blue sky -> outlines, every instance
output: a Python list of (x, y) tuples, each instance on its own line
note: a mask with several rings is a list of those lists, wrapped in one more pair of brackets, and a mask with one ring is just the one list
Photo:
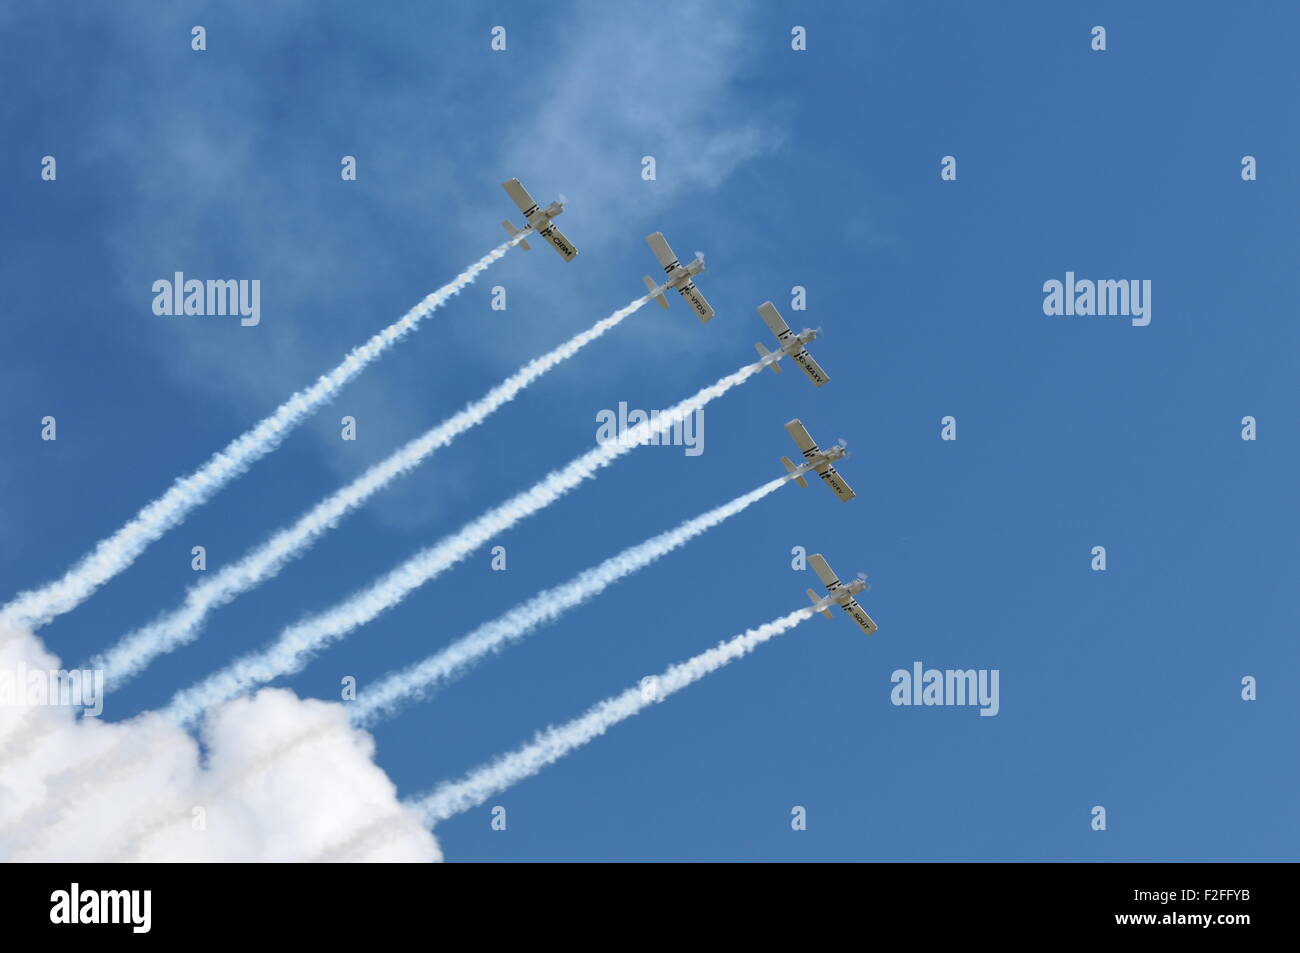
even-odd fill
[[(509, 810), (508, 831), (491, 831), (486, 806), (438, 826), (448, 860), (1238, 860), (1300, 858), (1297, 816), (1297, 414), (1293, 304), (1296, 199), (1295, 10), (1201, 5), (865, 4), (793, 5), (456, 4), (144, 5), (0, 13), (6, 318), (0, 329), (0, 598), (50, 579), (171, 483), (499, 241), (511, 206), (498, 183), (517, 175), (540, 200), (568, 197), (561, 225), (581, 251), (570, 265), (544, 247), (510, 254), (265, 459), (42, 637), (73, 662), (178, 603), (191, 581), (190, 546), (229, 560), (528, 360), (632, 299), (655, 264), (643, 236), (662, 229), (679, 254), (707, 253), (700, 284), (719, 316), (702, 327), (681, 303), (644, 310), (365, 507), (274, 580), (214, 614), (203, 640), (164, 658), (108, 705), (110, 719), (139, 713), (351, 591), (593, 445), (598, 410), (666, 407), (751, 359), (764, 299), (826, 334), (813, 349), (833, 380), (818, 391), (793, 372), (757, 377), (705, 410), (705, 453), (645, 447), (502, 538), (510, 569), (492, 573), (486, 551), (459, 565), (283, 683), (302, 694), (333, 699), (344, 674), (365, 682), (425, 655), (550, 584), (768, 480), (794, 448), (780, 425), (798, 415), (824, 444), (845, 437), (854, 502), (790, 486), (375, 730), (378, 761), (406, 795), (463, 772), (667, 665), (799, 606), (814, 577), (790, 569), (792, 546), (825, 553), (841, 574), (871, 573), (864, 604), (881, 628), (869, 641), (845, 619), (815, 620), (627, 723), (493, 801)], [(262, 324), (152, 315), (152, 281), (173, 274), (261, 279)], [(934, 668), (999, 669), (1001, 712), (891, 706), (889, 673), (919, 660)], [(1044, 315), (1042, 283), (1065, 275), (1151, 280), (1153, 321)], [(340, 181), (340, 156), (358, 157), (358, 181)], [(56, 415), (60, 439), (40, 442), (39, 420)], [(339, 440), (341, 415), (358, 418), (359, 440)], [(807, 287), (807, 314), (789, 311), (792, 286)], [(1241, 181), (1241, 156), (1258, 158), (1259, 180)], [(207, 27), (207, 51), (189, 49), (192, 25)], [(808, 50), (790, 50), (792, 25), (807, 27)], [(957, 157), (957, 181), (939, 180), (943, 155)], [(508, 51), (488, 49), (496, 24), (507, 26)], [(808, 830), (790, 830), (791, 806), (808, 809)], [(58, 158), (57, 182), (38, 177), (45, 154)], [(508, 289), (507, 311), (489, 310), (493, 285)], [(1240, 700), (1244, 675), (1259, 679), (1258, 701)], [(1089, 829), (1092, 806), (1106, 806), (1108, 830)], [(1089, 49), (1094, 24), (1107, 27), (1107, 51)], [(957, 418), (958, 440), (939, 440), (944, 415)], [(1244, 415), (1258, 419), (1258, 440), (1239, 438)], [(641, 180), (643, 155), (657, 157), (657, 181)], [(1089, 569), (1095, 545), (1107, 547), (1107, 571)]]

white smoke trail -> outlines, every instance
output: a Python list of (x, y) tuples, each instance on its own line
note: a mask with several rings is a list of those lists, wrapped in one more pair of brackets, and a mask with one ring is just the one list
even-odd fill
[[(585, 714), (560, 726), (552, 726), (536, 734), (532, 742), (485, 765), (454, 782), (444, 783), (422, 798), (403, 803), (419, 813), (430, 827), (481, 803), (534, 774), (602, 734), (610, 728), (745, 655), (763, 643), (793, 628), (833, 602), (829, 596), (819, 602), (747, 631), (681, 663), (590, 708)], [(380, 815), (358, 833), (327, 850), (322, 856), (359, 858), (395, 836), (398, 814)]]
[(545, 590), (424, 660), (390, 675), (365, 692), (350, 708), (354, 725), (368, 725), (396, 713), (400, 705), (414, 697), (427, 698), (434, 689), (460, 674), (490, 652), (500, 652), (507, 644), (520, 640), (541, 625), (551, 621), (602, 592), (607, 587), (642, 568), (774, 492), (789, 480), (785, 475), (735, 499), (686, 521), (673, 529), (628, 548), (561, 585)]
[(194, 472), (178, 479), (170, 488), (109, 537), (102, 540), (61, 577), (40, 588), (19, 594), (0, 610), (0, 629), (41, 626), (76, 607), (104, 583), (131, 565), (145, 548), (259, 459), (276, 448), (286, 434), (383, 353), (418, 326), (419, 322), (466, 286), (522, 239), (522, 233), (495, 248), (451, 281), (423, 299), (404, 316), (350, 352), (340, 364), (309, 387), (296, 393), (250, 430), (236, 438)]
[(670, 429), (673, 425), (766, 367), (779, 356), (779, 351), (735, 371), (664, 412), (629, 429), (623, 439), (606, 442), (547, 475), (535, 485), (489, 511), (455, 533), (407, 560), (369, 586), (332, 608), (286, 628), (272, 645), (261, 651), (246, 655), (203, 681), (175, 695), (164, 713), (185, 724), (195, 723), (206, 709), (276, 678), (300, 670), (318, 651), (397, 604), (408, 594), (524, 518), (545, 507), (636, 446)]
[(536, 358), (449, 419), (416, 438), (319, 503), (289, 527), (282, 530), (237, 561), (190, 589), (182, 606), (123, 638), (118, 644), (81, 667), (105, 671), (108, 688), (117, 689), (144, 670), (153, 659), (197, 638), (208, 613), (277, 574), (290, 560), (302, 554), (316, 539), (337, 525), (343, 517), (401, 475), (414, 468), (436, 450), (450, 444), (457, 436), (483, 421), (529, 385), (636, 312), (653, 297), (649, 293), (609, 315), (546, 354)]

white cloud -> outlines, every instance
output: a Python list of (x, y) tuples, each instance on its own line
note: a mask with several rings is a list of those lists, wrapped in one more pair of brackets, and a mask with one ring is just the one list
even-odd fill
[[(716, 189), (737, 167), (773, 148), (780, 136), (770, 112), (744, 95), (738, 73), (760, 47), (747, 18), (745, 4), (720, 12), (716, 4), (689, 2), (634, 12), (626, 6), (590, 3), (555, 25), (545, 44), (557, 52), (534, 79), (540, 94), (536, 110), (507, 141), (507, 166), (531, 170), (583, 202), (573, 212), (585, 235), (603, 236), (627, 227), (626, 218), (635, 211), (645, 214), (683, 197)], [(641, 180), (641, 159), (646, 154), (656, 157), (658, 177), (652, 184)], [(694, 249), (676, 249), (684, 258)]]
[[(156, 861), (297, 861), (315, 857), (343, 833), (381, 818), (402, 828), (372, 860), (419, 862), (442, 860), (437, 841), (416, 815), (399, 804), (395, 786), (375, 763), (372, 737), (351, 727), (342, 705), (298, 698), (286, 690), (269, 689), (214, 709), (201, 731), (202, 744), (164, 718), (147, 714), (119, 723), (74, 718), (70, 708), (0, 706), (0, 758), (6, 769), (0, 777), (0, 859), (39, 861), (137, 860)], [(23, 662), (30, 668), (58, 670), (61, 663), (29, 632), (15, 631), (0, 642), (0, 666), (12, 672)], [(193, 829), (195, 807), (203, 809), (206, 830)]]

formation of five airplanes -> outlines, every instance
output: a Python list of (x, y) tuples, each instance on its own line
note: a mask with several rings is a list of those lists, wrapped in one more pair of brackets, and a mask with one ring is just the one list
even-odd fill
[[(759, 357), (630, 430), (636, 439), (602, 442), (409, 558), (333, 606), (294, 621), (261, 648), (245, 653), (174, 696), (153, 721), (193, 729), (218, 707), (302, 669), (314, 656), (367, 623), (495, 538), (582, 484), (608, 464), (768, 367), (779, 374), (779, 361), (788, 356), (818, 389), (830, 378), (806, 348), (818, 332), (793, 330), (769, 300), (756, 309), (778, 343), (774, 351), (756, 343)], [(79, 669), (102, 673), (103, 691), (116, 691), (158, 658), (198, 639), (210, 613), (274, 577), (348, 513), (513, 399), (528, 386), (653, 300), (667, 309), (667, 292), (674, 289), (705, 324), (716, 314), (695, 281), (705, 268), (702, 255), (683, 265), (660, 232), (646, 240), (664, 271), (660, 284), (646, 276), (646, 292), (513, 373), (456, 413), (395, 450), (245, 553), (190, 586), (179, 606), (122, 637)], [(57, 577), (0, 605), (0, 645), (72, 611), (134, 562), (140, 554), (262, 457), (276, 449), (287, 434), (511, 249), (537, 236), (571, 262), (578, 250), (553, 222), (564, 210), (563, 198), (542, 208), (514, 178), (502, 185), (525, 217), (522, 228), (504, 221), (509, 238), (346, 355), (342, 361), (166, 489)], [(847, 454), (842, 441), (823, 450), (798, 418), (784, 424), (802, 458), (781, 457), (785, 473), (637, 544), (545, 590), (421, 660), (386, 675), (350, 701), (349, 720), (359, 728), (396, 713), (492, 655), (793, 481), (805, 488), (814, 474), (844, 503), (856, 495), (835, 465)], [(865, 574), (844, 583), (819, 553), (807, 560), (825, 588), (823, 594), (807, 589), (811, 604), (749, 629), (659, 673), (652, 694), (640, 684), (600, 702), (575, 719), (537, 734), (532, 742), (406, 804), (431, 826), (470, 808), (538, 771), (632, 715), (752, 651), (755, 647), (838, 605), (865, 634), (872, 635), (878, 627), (854, 597), (868, 589)], [(37, 819), (68, 817), (96, 788), (87, 782), (107, 757), (126, 778), (149, 767), (148, 748), (134, 745), (128, 729), (108, 754), (90, 755), (51, 778), (43, 797), (0, 831), (0, 847), (39, 856), (57, 821), (37, 823)], [(66, 742), (52, 721), (36, 722), (30, 715), (0, 735), (0, 760), (21, 759)], [(173, 823), (173, 815), (151, 816), (140, 827), (127, 804), (123, 816), (123, 840), (111, 856), (139, 856), (146, 842)], [(371, 836), (383, 837), (383, 817), (339, 840), (339, 854), (365, 856)], [(63, 727), (77, 732), (83, 722), (73, 720)]]
[[(705, 268), (702, 254), (683, 266), (660, 231), (645, 238), (663, 268), (665, 280), (657, 285), (649, 275), (643, 279), (650, 295), (666, 310), (669, 306), (662, 290), (675, 289), (705, 324), (716, 314), (693, 280)], [(779, 344), (775, 356), (759, 342), (754, 347), (775, 373), (780, 373), (779, 360), (788, 355), (818, 389), (830, 379), (805, 346), (818, 336), (812, 328), (795, 334), (770, 300), (758, 306), (758, 313)], [(855, 493), (832, 464), (848, 452), (840, 443), (823, 452), (797, 417), (784, 425), (805, 459), (798, 467), (785, 457), (781, 460), (793, 480), (806, 488), (805, 473), (815, 472), (843, 503), (855, 498)], [(579, 251), (552, 222), (565, 209), (562, 199), (542, 208), (515, 177), (501, 185), (520, 210), (526, 226), (519, 230), (507, 219), (501, 223), (513, 237), (534, 233), (545, 239), (565, 261), (572, 261)], [(879, 628), (853, 596), (869, 588), (863, 576), (844, 585), (821, 554), (813, 554), (808, 559), (828, 594), (868, 636)], [(823, 600), (810, 588), (807, 593), (815, 605)], [(520, 238), (519, 247), (529, 251), (527, 240)], [(831, 619), (829, 609), (821, 612)]]

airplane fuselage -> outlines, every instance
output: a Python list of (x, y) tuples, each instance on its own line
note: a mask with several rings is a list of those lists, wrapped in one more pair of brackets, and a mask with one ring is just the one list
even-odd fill
[(697, 258), (684, 267), (676, 259), (664, 268), (666, 283), (671, 287), (680, 291), (687, 288), (693, 288), (695, 284), (691, 280), (693, 276), (704, 270), (704, 262)]
[(855, 579), (846, 585), (838, 580), (826, 587), (829, 594), (842, 606), (851, 601), (856, 594), (865, 591), (866, 583), (860, 579)]
[(847, 451), (843, 446), (836, 445), (827, 450), (811, 455), (805, 455), (806, 462), (799, 468), (803, 470), (814, 470), (822, 464), (831, 464), (845, 455)]
[(684, 267), (677, 258), (664, 267), (667, 286), (676, 290), (699, 315), (706, 320), (711, 316), (712, 312), (708, 310), (706, 305), (696, 292), (696, 286), (692, 278), (704, 269), (703, 259), (697, 258)]
[(564, 206), (558, 202), (554, 202), (544, 210), (536, 204), (523, 213), (528, 228), (549, 241), (563, 254), (567, 256), (572, 254), (573, 250), (568, 244), (556, 237), (550, 221), (564, 211)]
[(536, 203), (523, 214), (528, 226), (539, 232), (549, 225), (550, 220), (562, 213), (564, 209), (563, 205), (558, 202), (554, 202), (544, 210)]
[(817, 332), (812, 329), (806, 329), (797, 335), (792, 332), (782, 337), (778, 336), (781, 351), (787, 355), (794, 355), (803, 350), (805, 346), (817, 337)]
[[(823, 452), (805, 454), (805, 462), (792, 471), (798, 475), (813, 474), (827, 484), (840, 498), (852, 498), (853, 492), (849, 490), (832, 463), (844, 456), (847, 452), (843, 446), (836, 445)], [(817, 470), (824, 465), (824, 470)], [(847, 491), (847, 497), (843, 494)]]

